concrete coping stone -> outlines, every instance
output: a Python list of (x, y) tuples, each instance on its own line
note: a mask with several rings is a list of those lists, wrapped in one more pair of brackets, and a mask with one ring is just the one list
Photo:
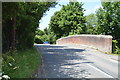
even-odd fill
[(78, 35), (69, 35), (71, 36), (61, 38), (56, 41), (64, 39), (71, 37), (71, 38), (74, 37), (79, 37), (84, 36), (87, 37), (85, 36), (92, 37), (97, 37), (101, 38), (99, 37), (104, 38), (112, 38), (112, 36), (110, 35), (97, 35), (85, 34), (82, 34)]

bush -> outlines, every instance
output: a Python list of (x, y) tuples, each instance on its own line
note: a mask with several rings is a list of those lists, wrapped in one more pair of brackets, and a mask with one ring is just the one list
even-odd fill
[(38, 44), (43, 44), (43, 41), (41, 39), (37, 38), (36, 38), (34, 42)]
[(120, 49), (118, 45), (118, 41), (116, 40), (112, 40), (112, 52), (115, 54), (120, 54)]

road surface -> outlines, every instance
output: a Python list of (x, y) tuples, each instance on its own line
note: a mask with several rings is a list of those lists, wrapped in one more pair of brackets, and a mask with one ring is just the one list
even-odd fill
[(118, 61), (113, 60), (109, 58), (103, 54), (95, 50), (86, 49), (82, 48), (78, 48), (66, 46), (52, 45), (35, 45), (38, 49), (42, 55), (42, 67), (39, 69), (43, 69), (39, 71), (37, 77), (40, 78), (118, 78)]

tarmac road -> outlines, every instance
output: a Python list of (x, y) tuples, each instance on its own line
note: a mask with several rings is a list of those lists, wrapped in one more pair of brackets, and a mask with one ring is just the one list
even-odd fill
[(40, 78), (118, 78), (118, 61), (113, 60), (111, 59), (106, 55), (104, 55), (104, 54), (92, 49), (87, 49), (80, 47), (82, 48), (77, 48), (69, 46), (51, 45), (43, 45), (37, 44), (39, 45), (35, 45), (38, 49), (42, 55), (42, 67), (39, 69), (43, 69), (39, 71), (37, 77)]

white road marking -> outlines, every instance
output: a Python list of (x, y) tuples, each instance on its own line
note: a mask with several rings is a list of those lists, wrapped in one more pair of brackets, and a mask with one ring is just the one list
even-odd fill
[(115, 78), (110, 75), (102, 71), (96, 67), (93, 66), (89, 64), (86, 64), (89, 66), (93, 68), (107, 76), (111, 78)]
[(117, 63), (118, 63), (120, 62), (111, 58), (108, 59), (111, 61)]

